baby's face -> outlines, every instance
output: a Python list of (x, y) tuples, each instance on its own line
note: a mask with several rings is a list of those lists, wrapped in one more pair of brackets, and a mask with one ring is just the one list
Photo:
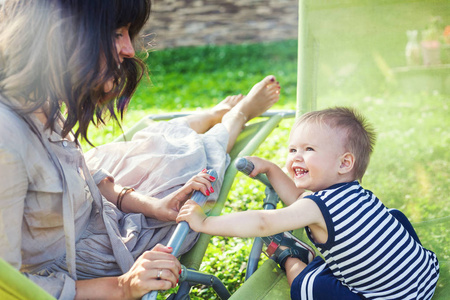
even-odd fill
[(345, 152), (343, 145), (344, 134), (325, 125), (311, 124), (301, 124), (291, 131), (289, 142), (288, 154), (286, 163), (286, 167), (291, 177), (298, 188), (302, 188), (314, 192), (327, 188), (332, 185), (340, 182), (339, 169), (341, 165), (342, 156)]

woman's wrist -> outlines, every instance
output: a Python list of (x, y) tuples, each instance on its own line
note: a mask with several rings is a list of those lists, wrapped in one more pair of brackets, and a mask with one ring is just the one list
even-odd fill
[(126, 195), (134, 191), (135, 191), (135, 189), (130, 187), (123, 187), (119, 193), (117, 198), (116, 205), (119, 210), (123, 211), (122, 208), (122, 204)]
[(158, 210), (157, 205), (160, 199), (154, 199), (148, 196), (139, 193), (133, 190), (128, 190), (123, 196), (121, 203), (121, 211), (125, 213), (141, 213), (147, 217), (153, 218), (157, 218), (157, 214)]
[(118, 277), (117, 278), (117, 287), (121, 296), (121, 299), (133, 299), (131, 295), (131, 291), (130, 286), (126, 283), (126, 279), (127, 273), (126, 273)]
[(123, 280), (120, 279), (120, 277), (104, 277), (102, 278), (91, 279), (85, 280), (80, 280), (76, 281), (76, 294), (75, 299), (132, 299), (130, 296), (129, 290)]

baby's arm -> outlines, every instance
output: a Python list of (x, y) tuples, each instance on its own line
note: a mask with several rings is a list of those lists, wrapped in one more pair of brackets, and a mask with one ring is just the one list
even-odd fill
[(292, 230), (319, 223), (323, 218), (319, 209), (315, 203), (309, 199), (302, 199), (285, 208), (274, 210), (262, 210), (238, 212), (220, 216), (213, 216), (207, 217), (203, 212), (201, 207), (192, 200), (188, 200), (181, 209), (177, 218), (177, 222), (183, 221), (187, 221), (194, 231), (201, 232), (213, 235), (240, 237), (248, 237), (267, 236), (286, 231)]
[(265, 173), (267, 176), (270, 182), (280, 198), (286, 205), (290, 205), (296, 201), (306, 190), (297, 188), (291, 178), (277, 165), (267, 160), (262, 159), (257, 157), (245, 157), (253, 163), (255, 167), (249, 176), (253, 177), (261, 173)]

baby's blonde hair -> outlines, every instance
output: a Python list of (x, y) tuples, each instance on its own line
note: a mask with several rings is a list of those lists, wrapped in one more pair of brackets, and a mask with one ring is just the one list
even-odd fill
[(345, 139), (343, 142), (346, 151), (351, 152), (355, 157), (354, 171), (355, 179), (361, 180), (367, 169), (374, 147), (376, 139), (376, 134), (374, 129), (371, 124), (366, 121), (366, 118), (354, 109), (346, 107), (336, 107), (322, 110), (309, 112), (299, 117), (294, 126), (293, 125), (293, 130), (302, 124), (324, 124), (333, 129), (340, 130), (344, 133)]

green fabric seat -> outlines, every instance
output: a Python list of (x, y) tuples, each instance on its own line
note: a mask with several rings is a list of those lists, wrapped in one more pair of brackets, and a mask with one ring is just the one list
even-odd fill
[(260, 300), (264, 299), (268, 300), (275, 299), (279, 300), (290, 299), (290, 288), (284, 271), (279, 268), (275, 261), (268, 258), (260, 267), (229, 299), (236, 299), (234, 300), (245, 299)]

